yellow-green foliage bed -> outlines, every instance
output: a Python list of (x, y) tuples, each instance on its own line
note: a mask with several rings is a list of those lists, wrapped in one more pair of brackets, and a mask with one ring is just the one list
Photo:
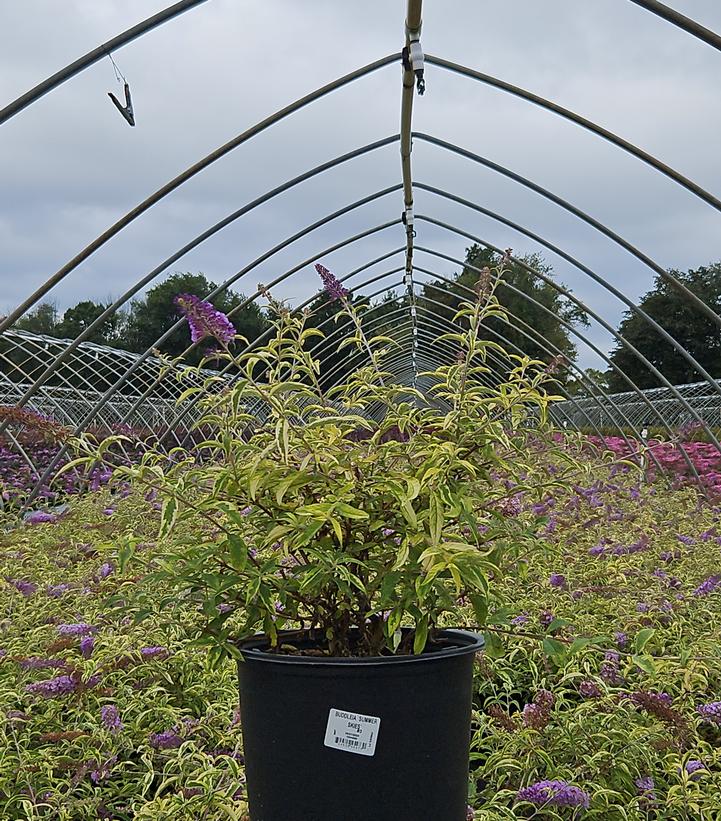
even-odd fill
[[(638, 485), (638, 475), (598, 466), (595, 482), (553, 499), (531, 502), (520, 498), (508, 506), (507, 515), (523, 517), (546, 534), (546, 551), (523, 560), (497, 584), (507, 605), (487, 628), (488, 650), (477, 664), (470, 795), (476, 819), (548, 818), (653, 819), (713, 819), (721, 817), (721, 703), (721, 660), (721, 532), (718, 509), (700, 501), (696, 491)], [(139, 586), (136, 561), (120, 572), (117, 551), (121, 536), (132, 533), (141, 540), (140, 558), (154, 556), (157, 510), (141, 493), (112, 498), (104, 492), (74, 500), (68, 513), (51, 522), (15, 527), (0, 535), (0, 574), (3, 578), (0, 647), (0, 819), (244, 819), (246, 812), (241, 738), (234, 664), (209, 671), (204, 651), (188, 646), (177, 628), (165, 628), (161, 612), (136, 625), (107, 602), (113, 596), (130, 599)], [(563, 805), (570, 794), (577, 806)]]

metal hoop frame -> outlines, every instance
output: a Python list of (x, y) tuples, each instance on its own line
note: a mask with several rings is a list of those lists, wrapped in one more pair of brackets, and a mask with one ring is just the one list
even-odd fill
[[(56, 272), (0, 322), (0, 354), (0, 366), (10, 368), (7, 374), (0, 370), (0, 387), (16, 408), (35, 407), (39, 398), (59, 414), (65, 405), (62, 391), (96, 396), (74, 420), (74, 432), (81, 432), (114, 403), (113, 414), (124, 425), (149, 404), (173, 399), (152, 352), (182, 323), (173, 324), (148, 350), (136, 357), (86, 342), (97, 328), (173, 263), (257, 207), (320, 174), (398, 142), (401, 155), (401, 181), (341, 208), (276, 244), (205, 296), (212, 300), (270, 257), (354, 210), (403, 190), (403, 218), (373, 226), (322, 250), (272, 280), (272, 288), (319, 259), (404, 222), (405, 245), (369, 261), (342, 279), (349, 279), (402, 252), (405, 264), (380, 275), (367, 276), (351, 290), (355, 292), (402, 271), (404, 279), (372, 293), (374, 298), (402, 285), (406, 290), (392, 316), (399, 318), (393, 330), (411, 340), (391, 359), (394, 376), (416, 387), (420, 376), (416, 362), (431, 366), (435, 360), (417, 347), (419, 340), (430, 344), (433, 332), (453, 326), (445, 305), (428, 294), (434, 282), (417, 281), (425, 290), (417, 295), (415, 273), (446, 283), (462, 294), (469, 290), (431, 269), (417, 266), (413, 258), (418, 252), (475, 270), (472, 264), (416, 243), (416, 222), (423, 222), (500, 253), (502, 249), (438, 218), (414, 213), (414, 192), (420, 190), (494, 220), (564, 260), (615, 297), (667, 343), (694, 369), (712, 395), (721, 396), (721, 385), (682, 344), (628, 296), (587, 265), (533, 230), (483, 206), (413, 178), (411, 159), (413, 140), (418, 140), (504, 176), (579, 219), (631, 255), (673, 287), (681, 298), (721, 329), (721, 317), (683, 283), (613, 229), (551, 191), (492, 160), (433, 135), (411, 130), (416, 70), (407, 59), (403, 60), (400, 133), (371, 142), (301, 173), (237, 209), (183, 245), (135, 283), (74, 340), (56, 340), (10, 330), (17, 320), (113, 237), (173, 191), (236, 148), (302, 108), (398, 60), (403, 56), (394, 52), (330, 82), (263, 119), (189, 167), (123, 216)], [(555, 318), (565, 330), (618, 373), (631, 388), (628, 394), (610, 395), (572, 362), (571, 367), (588, 393), (586, 400), (567, 395), (573, 414), (560, 407), (557, 412), (578, 427), (578, 420), (602, 435), (589, 410), (596, 406), (600, 419), (608, 418), (630, 446), (626, 431), (639, 436), (638, 424), (624, 412), (630, 396), (673, 437), (674, 431), (664, 410), (580, 330), (507, 282), (500, 283)], [(486, 85), (552, 113), (623, 150), (682, 187), (720, 213), (721, 199), (657, 158), (593, 121), (523, 88), (443, 58), (425, 54), (425, 63)], [(126, 31), (65, 67), (0, 111), (0, 125), (61, 84), (114, 50), (206, 1), (182, 0)], [(704, 428), (709, 439), (720, 452), (721, 443), (686, 389), (671, 384), (645, 356), (591, 308), (558, 283), (523, 260), (511, 257), (512, 262), (548, 285), (587, 314), (652, 373), (678, 408)], [(639, 7), (662, 18), (720, 51), (721, 37), (655, 0), (631, 0)], [(516, 314), (508, 314), (509, 328), (552, 357), (560, 351)], [(422, 0), (407, 0), (406, 48), (420, 37)], [(92, 354), (98, 359), (97, 373), (107, 372), (108, 387), (103, 391), (79, 367)], [(164, 432), (174, 437), (174, 428), (192, 409), (192, 403), (165, 418)], [(321, 360), (330, 356), (341, 326), (315, 347)], [(0, 427), (30, 466), (32, 461), (3, 420)], [(16, 382), (9, 374), (21, 369), (10, 353), (31, 361)], [(36, 492), (63, 456), (64, 447), (38, 480)], [(433, 342), (434, 356), (452, 356), (452, 346)], [(685, 448), (679, 447), (691, 474), (701, 481)], [(258, 289), (234, 310), (241, 310), (261, 296)], [(503, 344), (523, 354), (522, 349), (498, 333)], [(433, 313), (417, 312), (417, 305), (428, 305)], [(494, 355), (488, 359), (501, 370), (504, 365)], [(263, 334), (251, 344), (262, 344)], [(53, 347), (55, 355), (44, 356)]]

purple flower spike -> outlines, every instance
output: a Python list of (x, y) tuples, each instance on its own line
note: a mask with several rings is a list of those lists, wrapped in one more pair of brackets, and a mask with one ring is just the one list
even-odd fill
[(75, 677), (68, 675), (63, 675), (55, 678), (27, 685), (25, 689), (29, 693), (40, 696), (47, 699), (53, 698), (71, 693), (77, 689), (78, 681)]
[(74, 623), (70, 624), (62, 624), (57, 626), (57, 631), (59, 635), (67, 637), (68, 636), (78, 636), (91, 635), (97, 631), (97, 628), (87, 623)]
[(177, 733), (174, 729), (172, 730), (167, 730), (160, 733), (152, 733), (149, 738), (150, 745), (157, 750), (161, 750), (174, 749), (180, 747), (183, 742), (182, 738)]
[(25, 523), (33, 525), (38, 524), (55, 522), (57, 518), (55, 515), (45, 511), (33, 511), (24, 518)]
[(697, 597), (709, 595), (711, 593), (721, 584), (721, 575), (715, 575), (708, 578), (694, 590), (693, 595)]
[(526, 801), (539, 806), (572, 807), (581, 807), (588, 809), (590, 802), (590, 797), (588, 793), (581, 789), (561, 780), (544, 780), (533, 784), (518, 791), (516, 798), (519, 801)]
[(647, 808), (656, 803), (655, 783), (652, 777), (648, 776), (636, 778), (635, 784), (640, 796), (640, 804)]
[(602, 695), (602, 691), (593, 681), (585, 680), (580, 683), (579, 690), (580, 695), (585, 698), (600, 698)]
[(80, 651), (84, 659), (89, 659), (92, 655), (94, 648), (95, 639), (91, 636), (84, 636), (80, 641), (79, 645), (80, 647)]
[(101, 709), (101, 719), (103, 724), (110, 732), (114, 733), (121, 732), (123, 725), (120, 719), (118, 710), (115, 705), (104, 705)]
[(167, 648), (160, 646), (151, 646), (142, 648), (140, 651), (142, 658), (147, 659), (168, 656)]
[(541, 612), (539, 619), (540, 624), (545, 628), (549, 626), (554, 619), (554, 614), (546, 610)]
[(9, 584), (15, 587), (17, 591), (21, 593), (24, 597), (28, 597), (35, 593), (38, 587), (34, 583), (22, 580), (6, 578)]
[(697, 705), (697, 711), (705, 721), (721, 726), (721, 702), (712, 702), (710, 703)]
[(314, 266), (322, 281), (324, 289), (332, 301), (345, 299), (349, 295), (349, 291), (344, 288), (336, 277), (326, 268), (319, 263)]
[(223, 344), (229, 344), (235, 336), (236, 330), (232, 323), (224, 313), (218, 310), (209, 302), (203, 300), (193, 294), (180, 294), (173, 300), (183, 315), (187, 318), (191, 334), (191, 339), (194, 344), (207, 337), (213, 337)]
[(688, 760), (685, 765), (685, 770), (687, 774), (692, 780), (696, 780), (699, 776), (699, 771), (706, 769), (705, 765), (699, 760)]
[(100, 579), (104, 579), (111, 575), (114, 571), (114, 567), (112, 563), (106, 562), (100, 568), (98, 572)]
[(554, 588), (562, 589), (567, 586), (566, 579), (564, 575), (556, 573), (552, 573), (550, 577), (549, 582), (550, 586)]

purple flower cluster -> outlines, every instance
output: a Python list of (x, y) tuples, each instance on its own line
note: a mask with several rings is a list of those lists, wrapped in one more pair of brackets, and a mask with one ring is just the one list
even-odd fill
[(340, 282), (326, 267), (318, 263), (314, 266), (322, 281), (324, 289), (332, 301), (345, 299), (349, 295), (349, 291), (342, 286)]
[(35, 593), (37, 589), (37, 585), (31, 582), (22, 580), (14, 579), (6, 577), (6, 581), (25, 597), (28, 597)]
[(709, 595), (711, 593), (721, 584), (721, 575), (713, 575), (708, 578), (693, 591), (693, 595), (697, 597)]
[(140, 653), (143, 659), (149, 659), (161, 657), (165, 657), (169, 654), (167, 648), (160, 646), (150, 646), (141, 648)]
[(655, 803), (656, 799), (655, 786), (654, 779), (649, 776), (644, 776), (636, 779), (635, 784), (641, 798), (641, 804), (647, 807)]
[(542, 611), (539, 617), (539, 621), (543, 628), (547, 628), (553, 621), (555, 617), (552, 612), (546, 610)]
[(565, 589), (567, 585), (566, 579), (564, 575), (557, 573), (553, 573), (550, 577), (549, 582), (550, 586), (554, 588), (561, 589)]
[(68, 665), (64, 660), (60, 659), (36, 657), (28, 657), (18, 662), (21, 669), (28, 670), (57, 669), (65, 669)]
[(56, 522), (57, 516), (48, 512), (39, 510), (40, 511), (33, 511), (27, 514), (24, 518), (25, 523), (32, 525)]
[(186, 318), (190, 329), (192, 342), (196, 343), (207, 337), (213, 337), (223, 344), (227, 345), (232, 341), (236, 333), (235, 327), (224, 313), (216, 309), (211, 303), (191, 294), (180, 294), (174, 300), (175, 304)]
[(79, 636), (90, 635), (96, 632), (98, 628), (86, 623), (59, 624), (56, 629), (59, 635), (67, 637), (68, 636)]
[(112, 563), (106, 562), (101, 565), (101, 566), (98, 572), (99, 579), (105, 579), (111, 575), (114, 571), (114, 567)]
[(618, 686), (624, 681), (619, 670), (620, 657), (619, 653), (612, 651), (605, 652), (604, 660), (600, 667), (600, 675), (602, 679), (612, 686)]
[(160, 733), (152, 733), (149, 738), (150, 745), (157, 750), (175, 749), (182, 745), (183, 740), (174, 728)]
[(517, 801), (525, 801), (540, 806), (569, 807), (580, 807), (588, 809), (590, 804), (590, 795), (585, 791), (562, 780), (542, 780), (519, 790), (516, 797)]
[(120, 719), (118, 710), (115, 705), (104, 705), (101, 709), (101, 720), (106, 729), (114, 733), (120, 732), (123, 727), (122, 721)]
[(711, 703), (697, 705), (697, 711), (704, 721), (721, 726), (721, 702), (709, 702)]
[(85, 636), (81, 638), (79, 645), (80, 651), (84, 659), (89, 659), (92, 655), (94, 649), (95, 639), (91, 636)]
[(600, 698), (602, 695), (602, 691), (595, 682), (588, 680), (583, 680), (579, 686), (579, 692), (582, 697), (587, 698)]
[(79, 680), (76, 676), (68, 675), (63, 675), (55, 678), (27, 685), (25, 689), (29, 693), (40, 696), (47, 699), (54, 698), (72, 693), (78, 688)]
[(536, 694), (533, 702), (525, 705), (522, 712), (522, 719), (524, 726), (541, 731), (550, 721), (551, 712), (555, 702), (555, 697), (551, 692), (541, 688)]
[(692, 780), (696, 780), (699, 776), (695, 774), (702, 770), (706, 770), (705, 765), (699, 760), (690, 759), (692, 760), (687, 761), (684, 768), (686, 773)]

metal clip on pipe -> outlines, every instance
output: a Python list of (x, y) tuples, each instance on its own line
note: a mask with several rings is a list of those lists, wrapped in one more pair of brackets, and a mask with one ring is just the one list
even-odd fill
[(416, 77), (416, 86), (418, 94), (422, 96), (425, 91), (424, 66), (424, 54), (420, 42), (418, 32), (411, 36), (409, 43), (409, 59), (411, 67)]

